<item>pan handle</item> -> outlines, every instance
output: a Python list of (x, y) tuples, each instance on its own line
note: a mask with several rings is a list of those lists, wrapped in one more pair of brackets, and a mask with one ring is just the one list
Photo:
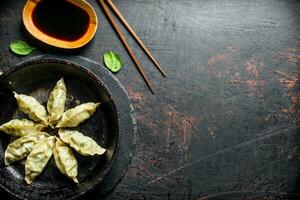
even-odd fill
[(6, 81), (5, 80), (6, 74), (7, 76), (8, 69), (4, 67), (5, 68), (1, 68), (0, 71), (0, 93), (4, 91), (12, 91), (9, 83)]
[(8, 74), (9, 70), (9, 68), (4, 66), (1, 68), (0, 69), (0, 81)]

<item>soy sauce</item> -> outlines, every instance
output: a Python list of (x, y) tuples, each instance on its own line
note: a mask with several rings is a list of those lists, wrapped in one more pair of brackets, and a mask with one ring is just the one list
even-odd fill
[(90, 19), (86, 11), (79, 7), (75, 5), (64, 0), (43, 0), (38, 3), (33, 12), (32, 18), (33, 22), (38, 29), (44, 33), (52, 37), (63, 40), (68, 41), (74, 41), (82, 37), (87, 31)]

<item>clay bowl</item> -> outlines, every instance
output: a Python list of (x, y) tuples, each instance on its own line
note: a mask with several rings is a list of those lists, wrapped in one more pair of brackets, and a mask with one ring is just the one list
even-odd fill
[[(83, 33), (81, 34), (79, 38), (74, 39), (70, 40), (67, 40), (62, 37), (56, 37), (42, 30), (35, 22), (34, 18), (34, 14), (35, 10), (41, 1), (46, 1), (44, 0), (28, 0), (24, 7), (22, 16), (24, 25), (27, 31), (36, 39), (51, 46), (64, 49), (77, 49), (87, 44), (94, 36), (97, 30), (98, 22), (97, 16), (93, 8), (86, 1), (82, 0), (68, 0), (64, 1), (64, 6), (66, 3), (70, 4), (74, 7), (84, 12), (85, 16), (87, 16), (87, 26)], [(55, 0), (46, 0), (58, 7), (56, 11), (54, 7), (54, 13), (59, 10), (62, 2)], [(76, 25), (80, 19), (80, 15), (78, 19), (72, 21), (65, 25), (71, 27)], [(64, 15), (55, 21), (50, 23), (53, 24), (58, 23), (58, 21), (64, 20)], [(62, 30), (68, 30), (64, 26)], [(59, 33), (62, 35), (63, 37), (63, 33)]]
[(87, 136), (91, 137), (100, 145), (108, 149), (105, 155), (99, 156), (83, 157), (73, 151), (78, 161), (78, 175), (79, 185), (73, 183), (71, 179), (67, 178), (59, 172), (52, 157), (42, 174), (36, 178), (32, 185), (27, 185), (24, 180), (24, 165), (19, 162), (6, 167), (4, 164), (4, 153), (9, 143), (16, 139), (0, 132), (0, 187), (14, 197), (21, 199), (72, 199), (77, 198), (90, 191), (96, 186), (101, 183), (111, 168), (119, 148), (120, 138), (120, 120), (114, 99), (102, 80), (87, 69), (77, 64), (58, 59), (44, 59), (40, 60), (30, 61), (11, 68), (0, 76), (0, 125), (14, 118), (22, 118), (27, 117), (19, 111), (11, 91), (14, 91), (32, 96), (45, 106), (49, 94), (58, 79), (64, 76), (68, 92), (68, 100), (66, 104), (67, 109), (76, 106), (78, 102), (82, 103), (90, 101), (95, 102), (99, 101), (103, 102), (101, 106), (91, 118), (79, 126), (79, 130)]

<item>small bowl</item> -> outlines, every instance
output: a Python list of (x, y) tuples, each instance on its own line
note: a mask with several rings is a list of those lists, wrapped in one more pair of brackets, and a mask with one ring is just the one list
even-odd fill
[[(26, 29), (32, 36), (38, 40), (47, 44), (58, 48), (67, 49), (76, 49), (82, 47), (88, 43), (94, 36), (96, 32), (98, 25), (98, 21), (97, 16), (93, 8), (86, 1), (82, 0), (65, 0), (69, 3), (72, 4), (81, 9), (85, 11), (89, 18), (89, 23), (86, 32), (79, 38), (73, 41), (64, 40), (59, 38), (54, 37), (40, 30), (35, 24), (33, 20), (33, 14), (36, 7), (42, 0), (28, 0), (24, 7), (22, 16), (24, 25)], [(58, 5), (59, 7), (59, 2)]]

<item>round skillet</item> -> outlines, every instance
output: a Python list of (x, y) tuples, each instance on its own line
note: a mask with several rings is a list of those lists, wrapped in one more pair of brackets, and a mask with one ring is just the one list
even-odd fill
[[(40, 59), (26, 62), (11, 68), (8, 72), (4, 72), (1, 76), (0, 91), (0, 125), (14, 118), (20, 118), (25, 117), (18, 110), (17, 105), (12, 95), (12, 91), (33, 96), (45, 105), (49, 94), (56, 82), (62, 77), (64, 77), (68, 91), (68, 97), (67, 108), (74, 107), (79, 102), (83, 103), (90, 101), (94, 102), (101, 101), (102, 103), (101, 108), (87, 121), (80, 125), (79, 129), (83, 130), (84, 134), (92, 138), (98, 143), (108, 149), (107, 153), (103, 156), (85, 157), (75, 154), (78, 161), (78, 172), (79, 184), (77, 185), (60, 173), (56, 167), (53, 159), (49, 162), (44, 171), (31, 185), (27, 185), (24, 181), (24, 165), (19, 162), (7, 167), (4, 164), (4, 153), (7, 146), (13, 139), (5, 134), (0, 133), (0, 187), (13, 196), (22, 199), (72, 199), (77, 198), (90, 191), (102, 182), (105, 177), (112, 167), (118, 151), (121, 138), (120, 123), (119, 113), (114, 99), (108, 88), (101, 79), (101, 78), (85, 67), (62, 59)], [(120, 176), (120, 173), (115, 175)]]

